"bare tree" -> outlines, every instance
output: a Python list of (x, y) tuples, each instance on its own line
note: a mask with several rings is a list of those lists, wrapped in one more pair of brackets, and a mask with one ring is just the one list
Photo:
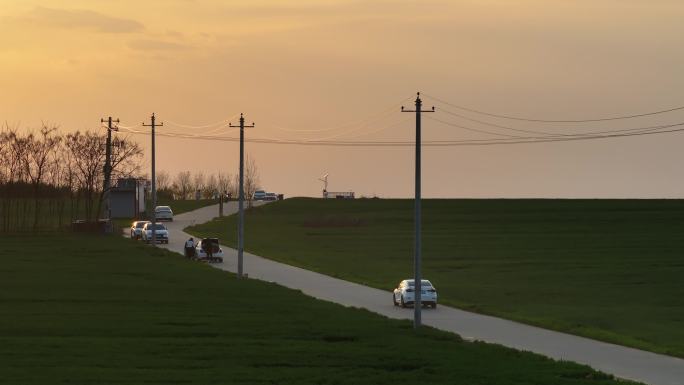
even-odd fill
[(0, 133), (0, 185), (4, 185), (7, 177), (5, 164), (4, 159), (5, 161), (9, 140), (7, 134), (3, 129)]
[(10, 129), (6, 124), (2, 134), (5, 142), (3, 150), (0, 154), (2, 157), (1, 162), (4, 169), (4, 196), (2, 208), (3, 208), (3, 228), (9, 231), (12, 220), (11, 206), (14, 199), (15, 185), (25, 181), (22, 160), (27, 149), (27, 140), (19, 135), (16, 129)]
[[(111, 172), (110, 177), (112, 181), (120, 178), (130, 178), (140, 171), (140, 161), (143, 155), (142, 150), (138, 144), (126, 138), (114, 137), (112, 140), (112, 149), (110, 158), (111, 166)], [(102, 213), (102, 205), (105, 195), (104, 188), (100, 193), (97, 206), (96, 214)], [(106, 134), (103, 134), (102, 137), (106, 145)], [(103, 165), (102, 173), (104, 177), (104, 165)]]
[(170, 175), (167, 171), (163, 170), (156, 172), (156, 188), (159, 190), (168, 190), (170, 187), (170, 183), (171, 179)]
[[(105, 153), (105, 135), (91, 132), (78, 132), (66, 135), (60, 134), (57, 127), (44, 124), (38, 133), (19, 134), (18, 129), (10, 129), (6, 123), (0, 131), (0, 192), (2, 196), (0, 209), (3, 229), (7, 230), (12, 226), (26, 227), (31, 225), (35, 229), (40, 225), (49, 225), (48, 217), (61, 226), (64, 208), (67, 201), (71, 203), (72, 219), (78, 210), (81, 194), (85, 195), (86, 207), (86, 218), (90, 219), (99, 214), (103, 196), (102, 192), (103, 172)], [(112, 157), (112, 176), (130, 176), (139, 172), (142, 153), (139, 145), (124, 138), (114, 138)], [(100, 195), (99, 200), (94, 199), (99, 191)], [(98, 209), (94, 211), (94, 205), (97, 201)], [(23, 212), (19, 206), (19, 202), (23, 207)], [(74, 195), (77, 201), (74, 206)], [(17, 205), (11, 206), (15, 200)]]
[(252, 207), (252, 201), (255, 191), (259, 189), (260, 182), (259, 178), (259, 174), (256, 162), (251, 156), (247, 155), (245, 160), (244, 177), (244, 189), (245, 199), (247, 199), (249, 203), (249, 207)]
[(26, 150), (23, 154), (23, 166), (26, 174), (30, 181), (33, 188), (34, 208), (34, 219), (33, 228), (37, 228), (39, 221), (41, 206), (40, 188), (44, 183), (44, 179), (48, 171), (50, 157), (53, 153), (55, 149), (61, 142), (62, 138), (55, 135), (57, 128), (56, 126), (49, 127), (44, 124), (40, 132), (40, 136), (36, 136), (31, 132), (26, 138)]
[(164, 170), (159, 170), (161, 171), (156, 172), (156, 186), (158, 197), (172, 198), (173, 194), (171, 182), (171, 178), (170, 173)]
[(71, 197), (72, 184), (73, 178), (70, 176), (73, 175), (69, 164), (70, 160), (68, 151), (65, 151), (65, 146), (59, 145), (53, 151), (51, 155), (48, 168), (49, 172), (48, 180), (48, 184), (52, 186), (56, 193), (56, 202), (55, 202), (57, 213), (57, 223), (58, 227), (62, 227), (63, 223), (65, 206)]
[(217, 187), (221, 196), (229, 192), (232, 194), (231, 178), (230, 174), (225, 174), (221, 172), (218, 173), (217, 183)]
[[(66, 145), (73, 158), (73, 164), (76, 169), (76, 178), (85, 195), (86, 218), (94, 218), (100, 211), (103, 195), (100, 187), (103, 176), (103, 169), (106, 153), (106, 134), (99, 134), (89, 131), (82, 133), (78, 132), (66, 135)], [(112, 178), (131, 177), (140, 167), (138, 162), (142, 156), (142, 151), (137, 143), (132, 142), (125, 138), (114, 138), (113, 143), (114, 150), (111, 155)], [(94, 210), (95, 199), (98, 192), (100, 193), (97, 202), (97, 210)]]
[(234, 199), (239, 199), (239, 187), (240, 183), (239, 176), (239, 170), (233, 177), (233, 182), (231, 186), (231, 195), (236, 198)]
[[(197, 171), (193, 177), (193, 194), (198, 191), (203, 191), (205, 187), (205, 176), (203, 172), (201, 171)], [(194, 195), (193, 195), (193, 199), (194, 199)]]
[[(112, 178), (129, 178), (134, 176), (140, 172), (141, 162), (144, 153), (138, 143), (133, 141), (128, 137), (115, 137), (112, 141), (112, 145), (113, 147), (111, 155), (112, 171)], [(103, 140), (107, 137), (103, 134)]]
[(79, 187), (85, 195), (86, 218), (90, 218), (95, 215), (93, 208), (95, 197), (99, 187), (105, 156), (105, 138), (87, 130), (84, 134), (79, 131), (67, 135), (65, 144), (73, 158), (73, 164), (76, 168), (76, 177), (78, 181)]
[(202, 191), (204, 200), (205, 199), (211, 199), (218, 190), (218, 182), (215, 174), (212, 173), (207, 177), (205, 185), (203, 191)]
[(181, 199), (188, 199), (188, 196), (191, 191), (192, 187), (191, 175), (190, 171), (184, 171), (178, 173), (175, 180), (174, 184), (176, 193)]

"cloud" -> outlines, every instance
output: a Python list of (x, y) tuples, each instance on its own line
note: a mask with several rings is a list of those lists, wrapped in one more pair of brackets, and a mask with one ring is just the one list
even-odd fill
[(178, 43), (168, 41), (151, 39), (138, 39), (130, 41), (127, 45), (130, 49), (144, 51), (161, 51), (180, 50), (189, 48), (189, 46)]
[(83, 28), (105, 33), (129, 33), (141, 31), (145, 29), (144, 25), (135, 20), (115, 17), (89, 10), (71, 10), (42, 7), (38, 6), (26, 15), (25, 19), (45, 25), (61, 28)]

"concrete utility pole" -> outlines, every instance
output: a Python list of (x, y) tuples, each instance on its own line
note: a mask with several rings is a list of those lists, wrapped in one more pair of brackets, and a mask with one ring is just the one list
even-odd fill
[(106, 233), (111, 233), (113, 229), (111, 222), (111, 200), (110, 196), (112, 167), (111, 163), (112, 131), (118, 131), (118, 127), (113, 126), (113, 123), (119, 123), (119, 119), (113, 120), (111, 116), (106, 120), (101, 118), (101, 123), (107, 122), (106, 156), (104, 168), (104, 184), (103, 188), (105, 204), (105, 211), (108, 221), (106, 229)]
[(145, 124), (143, 121), (142, 126), (147, 127), (151, 127), (151, 169), (152, 205), (152, 243), (153, 247), (156, 247), (156, 213), (155, 209), (157, 204), (156, 187), (155, 160), (155, 127), (159, 127), (163, 126), (163, 123), (156, 124), (156, 120), (155, 115), (156, 114), (152, 113), (151, 118), (151, 124)]
[(240, 127), (240, 144), (239, 177), (239, 213), (238, 236), (238, 271), (237, 278), (243, 278), (243, 262), (244, 240), (244, 128), (254, 128), (254, 122), (253, 124), (245, 127), (243, 114), (241, 112), (239, 123), (239, 125), (233, 125), (229, 123), (229, 127)]
[(401, 112), (416, 112), (415, 169), (415, 196), (414, 200), (415, 208), (415, 235), (414, 258), (414, 329), (418, 329), (421, 325), (421, 300), (422, 290), (421, 261), (421, 113), (426, 112), (435, 112), (434, 106), (431, 110), (422, 110), (422, 102), (420, 98), (420, 94), (418, 91), (415, 103), (415, 110), (405, 110), (402, 105)]

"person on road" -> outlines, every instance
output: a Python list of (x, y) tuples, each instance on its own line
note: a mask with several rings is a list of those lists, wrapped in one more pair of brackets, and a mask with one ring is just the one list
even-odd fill
[(195, 247), (193, 238), (192, 237), (190, 238), (185, 243), (185, 256), (188, 258), (192, 258), (194, 255), (194, 249)]
[(208, 261), (212, 261), (213, 259), (213, 243), (209, 241), (205, 242), (207, 240), (203, 240), (202, 242), (202, 246), (206, 254), (206, 257)]

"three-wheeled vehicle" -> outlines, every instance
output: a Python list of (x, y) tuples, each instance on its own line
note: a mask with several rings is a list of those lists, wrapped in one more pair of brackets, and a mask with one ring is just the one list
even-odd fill
[(195, 251), (194, 259), (207, 262), (214, 263), (218, 263), (223, 262), (223, 252), (219, 244), (219, 240), (216, 238), (203, 238), (196, 244)]

